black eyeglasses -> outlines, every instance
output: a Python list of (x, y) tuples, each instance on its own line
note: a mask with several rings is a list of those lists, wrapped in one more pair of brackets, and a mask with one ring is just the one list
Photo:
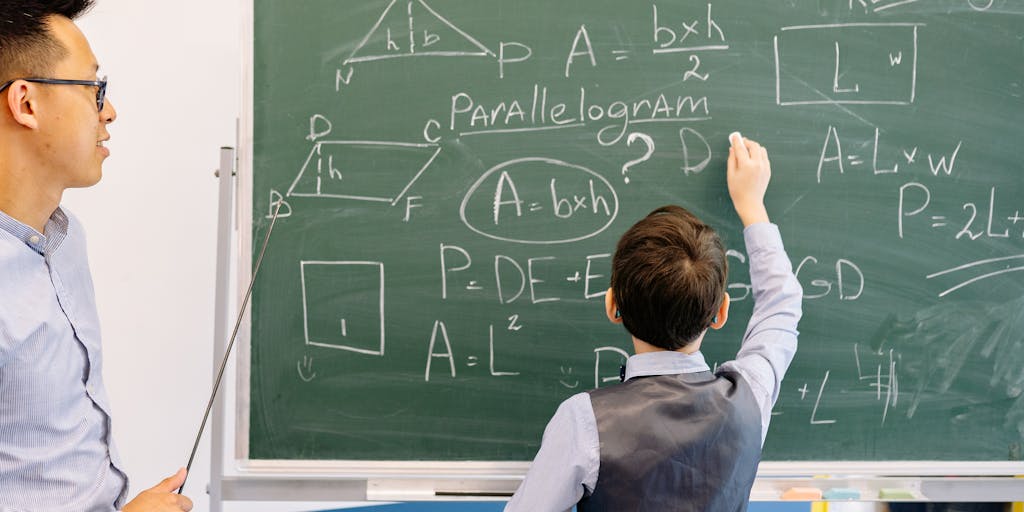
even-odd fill
[(107, 77), (104, 77), (100, 80), (95, 81), (81, 80), (74, 80), (43, 78), (26, 78), (14, 79), (7, 82), (0, 86), (0, 93), (18, 80), (22, 80), (35, 83), (63, 85), (76, 85), (97, 87), (96, 101), (98, 112), (102, 112), (105, 102), (105, 95), (107, 84)]

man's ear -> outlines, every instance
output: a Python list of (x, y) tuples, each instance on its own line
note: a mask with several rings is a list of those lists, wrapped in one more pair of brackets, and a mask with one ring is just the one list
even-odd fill
[(730, 302), (730, 297), (728, 293), (724, 293), (723, 299), (716, 315), (710, 327), (717, 330), (721, 328), (725, 325), (728, 318), (728, 313)]
[(617, 305), (614, 298), (613, 290), (609, 287), (605, 295), (606, 314), (609, 321), (616, 324), (622, 324), (622, 319), (619, 313)]
[(37, 98), (35, 95), (36, 88), (32, 87), (29, 83), (20, 80), (14, 82), (5, 92), (6, 105), (14, 121), (19, 124), (27, 128), (34, 129), (38, 129), (38, 121), (36, 109), (36, 104)]

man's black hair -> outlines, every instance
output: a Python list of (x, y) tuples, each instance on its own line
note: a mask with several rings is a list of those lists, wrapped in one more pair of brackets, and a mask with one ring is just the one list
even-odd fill
[(54, 16), (61, 16), (74, 20), (92, 7), (94, 0), (0, 0), (0, 83), (17, 78), (37, 77), (47, 74), (57, 62), (67, 54), (68, 49), (55, 40), (48, 27), (49, 19)]

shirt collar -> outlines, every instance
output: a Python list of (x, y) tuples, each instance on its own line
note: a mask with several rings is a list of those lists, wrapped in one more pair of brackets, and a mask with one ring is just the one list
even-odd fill
[(49, 218), (44, 229), (44, 233), (40, 233), (33, 228), (15, 219), (4, 212), (0, 210), (0, 228), (24, 243), (41, 255), (55, 251), (67, 235), (69, 222), (66, 215), (59, 206)]
[(625, 374), (625, 380), (637, 377), (659, 375), (668, 375), (686, 373), (697, 373), (711, 370), (700, 351), (689, 354), (671, 351), (657, 351), (632, 355), (627, 360)]

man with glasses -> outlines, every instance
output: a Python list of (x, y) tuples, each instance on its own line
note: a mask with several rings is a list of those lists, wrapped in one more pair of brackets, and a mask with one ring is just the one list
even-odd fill
[(27, 511), (188, 511), (193, 507), (189, 498), (173, 493), (185, 479), (184, 468), (126, 504), (128, 481), (112, 441), (110, 407), (103, 381), (99, 326), (82, 225), (59, 205), (65, 189), (91, 186), (100, 180), (102, 163), (110, 153), (103, 143), (110, 138), (106, 127), (117, 118), (113, 105), (105, 99), (106, 79), (97, 79), (98, 65), (87, 40), (72, 20), (90, 8), (92, 0), (1, 0), (0, 5), (0, 205), (0, 467), (0, 512)]

